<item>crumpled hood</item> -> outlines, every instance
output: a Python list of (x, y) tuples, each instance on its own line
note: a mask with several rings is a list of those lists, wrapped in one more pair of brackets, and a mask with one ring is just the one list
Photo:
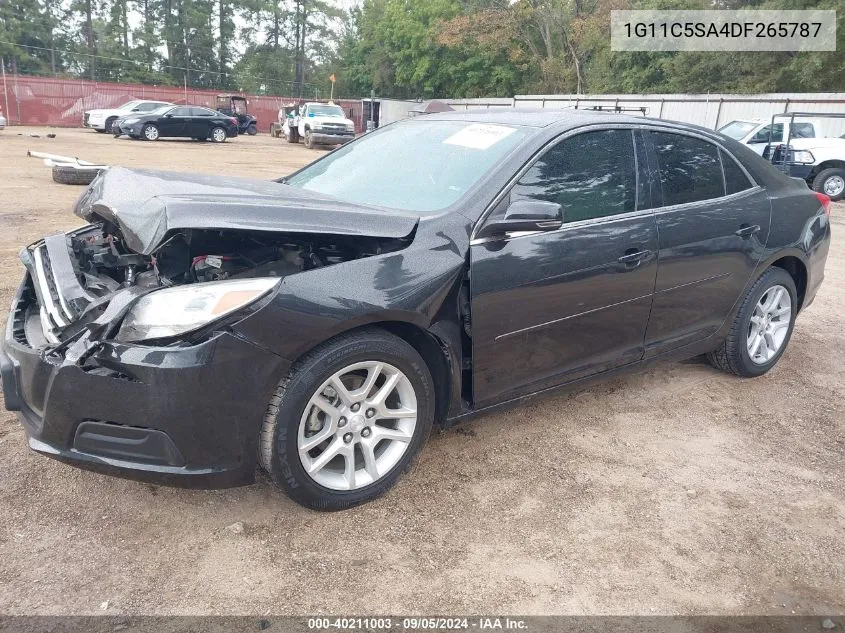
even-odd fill
[(393, 238), (406, 237), (412, 233), (419, 220), (419, 216), (361, 206), (276, 182), (200, 174), (191, 174), (113, 167), (101, 174), (78, 199), (74, 207), (74, 214), (90, 222), (103, 219), (113, 223), (120, 229), (127, 247), (138, 254), (151, 255), (171, 231), (184, 229), (241, 230), (300, 233), (312, 233)]

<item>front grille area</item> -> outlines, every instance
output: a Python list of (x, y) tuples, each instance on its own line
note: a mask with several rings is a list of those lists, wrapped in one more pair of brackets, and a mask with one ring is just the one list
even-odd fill
[(75, 316), (56, 287), (47, 252), (46, 246), (42, 244), (31, 251), (33, 263), (33, 280), (38, 297), (40, 317), (43, 333), (48, 342), (55, 344), (59, 343), (59, 339), (55, 332), (64, 328), (74, 320)]

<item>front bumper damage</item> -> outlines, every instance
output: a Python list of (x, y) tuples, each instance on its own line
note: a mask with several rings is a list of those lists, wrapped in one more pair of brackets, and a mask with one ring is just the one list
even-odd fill
[[(41, 454), (85, 468), (158, 483), (196, 487), (226, 487), (251, 483), (254, 478), (260, 426), (268, 403), (280, 376), (288, 370), (289, 362), (222, 326), (195, 344), (177, 341), (161, 346), (123, 344), (108, 338), (139, 294), (128, 289), (116, 293), (95, 318), (81, 324), (59, 343), (57, 335), (45, 345), (32, 329), (40, 321), (46, 335), (55, 318), (68, 318), (64, 308), (73, 309), (74, 279), (61, 277), (65, 257), (53, 248), (45, 270), (32, 266), (15, 297), (0, 351), (0, 370), (6, 408), (17, 412), (27, 434), (29, 446)], [(55, 314), (32, 318), (33, 309), (43, 316), (50, 301), (35, 291), (47, 279), (47, 294), (53, 297)], [(35, 253), (40, 245), (25, 252)]]

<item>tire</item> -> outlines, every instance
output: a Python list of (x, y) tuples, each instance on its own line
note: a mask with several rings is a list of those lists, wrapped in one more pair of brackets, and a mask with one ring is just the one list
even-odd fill
[(105, 128), (103, 129), (94, 128), (97, 133), (101, 133), (101, 134), (106, 132), (107, 130)]
[(54, 181), (61, 184), (76, 185), (89, 185), (99, 173), (99, 169), (79, 169), (65, 166), (55, 165), (52, 169), (52, 177)]
[[(377, 498), (393, 486), (402, 473), (409, 470), (431, 430), (434, 414), (434, 386), (428, 367), (415, 349), (403, 340), (378, 328), (368, 328), (352, 333), (339, 336), (317, 347), (299, 360), (279, 385), (267, 408), (260, 436), (259, 462), (288, 496), (301, 505), (320, 511), (342, 510)], [(373, 441), (375, 431), (395, 430), (379, 426), (386, 422), (378, 417), (369, 418), (370, 407), (364, 403), (359, 410), (338, 403), (338, 415), (345, 412), (349, 420), (344, 417), (329, 418), (328, 422), (315, 421), (322, 426), (315, 434), (320, 434), (327, 422), (326, 448), (316, 446), (304, 455), (310, 460), (312, 452), (327, 450), (334, 445), (352, 452), (353, 481), (361, 477), (361, 486), (349, 486), (348, 474), (330, 468), (334, 460), (339, 459), (348, 473), (349, 460), (340, 452), (313, 476), (308, 474), (300, 456), (299, 442), (313, 436), (304, 436), (307, 425), (313, 423), (313, 400), (325, 396), (329, 388), (325, 384), (334, 375), (356, 365), (383, 363), (385, 380), (389, 372), (398, 370), (403, 376), (390, 397), (400, 398), (400, 387), (407, 394), (414, 393), (416, 420), (412, 430), (407, 429), (410, 420), (398, 420), (393, 424), (410, 439)], [(365, 463), (363, 450), (366, 445), (372, 446), (371, 460), (389, 459), (383, 463), (385, 472), (372, 476), (368, 468), (356, 469)], [(346, 491), (317, 480), (332, 477), (348, 486)], [(358, 386), (371, 376), (370, 369), (359, 380)], [(370, 393), (378, 394), (381, 388), (377, 382)]]
[(304, 133), (304, 144), (306, 148), (311, 149), (314, 147), (312, 133), (310, 129), (306, 129)]
[(250, 124), (247, 128), (246, 133), (251, 136), (255, 136), (257, 133), (257, 126), (254, 124)]
[(107, 132), (111, 133), (112, 131), (112, 127), (114, 123), (117, 119), (117, 117), (109, 117), (105, 122), (104, 130)]
[[(727, 338), (714, 350), (707, 355), (708, 361), (717, 369), (742, 377), (755, 377), (767, 373), (778, 361), (784, 352), (790, 340), (794, 327), (798, 304), (797, 294), (794, 280), (785, 270), (777, 267), (769, 267), (758, 279), (747, 292), (736, 314)], [(774, 288), (784, 289), (788, 293), (789, 307), (789, 321), (785, 333), (774, 354), (770, 358), (753, 360), (749, 348), (753, 331), (752, 317), (756, 317), (755, 312), (762, 299)], [(757, 354), (762, 354), (762, 345), (768, 349), (769, 338), (764, 336)], [(771, 323), (776, 326), (782, 320), (772, 320)]]
[(834, 201), (842, 200), (845, 196), (845, 169), (839, 168), (829, 168), (821, 171), (813, 180), (812, 187), (814, 191), (828, 195)]
[(141, 138), (151, 141), (155, 141), (159, 140), (160, 136), (160, 132), (156, 125), (149, 123), (143, 126), (142, 131)]
[(226, 130), (221, 127), (214, 127), (210, 132), (210, 137), (213, 142), (217, 143), (221, 143), (226, 141), (228, 136)]

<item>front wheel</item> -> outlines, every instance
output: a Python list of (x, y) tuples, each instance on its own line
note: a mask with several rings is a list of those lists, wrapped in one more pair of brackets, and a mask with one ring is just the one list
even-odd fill
[(257, 126), (254, 124), (250, 124), (247, 128), (246, 133), (251, 136), (253, 136), (257, 134)]
[(150, 124), (146, 124), (142, 130), (142, 135), (145, 140), (152, 141), (158, 141), (160, 134), (159, 130), (156, 125)]
[(210, 136), (213, 142), (218, 143), (225, 142), (227, 138), (227, 134), (225, 129), (221, 127), (216, 127), (211, 130)]
[(432, 378), (425, 363), (416, 350), (403, 340), (380, 329), (372, 328), (340, 336), (320, 346), (301, 359), (281, 383), (269, 404), (262, 427), (259, 458), (262, 466), (293, 500), (307, 507), (324, 511), (340, 510), (374, 499), (387, 491), (410, 466), (430, 432), (434, 414), (434, 392)]
[(842, 200), (845, 196), (845, 169), (837, 168), (829, 168), (821, 171), (813, 180), (812, 188), (817, 192), (822, 193), (830, 197), (834, 201)]
[(304, 144), (307, 149), (312, 149), (314, 145), (312, 133), (310, 129), (306, 129), (304, 133)]
[(783, 268), (771, 267), (764, 272), (748, 291), (738, 311), (726, 340), (715, 350), (708, 354), (708, 360), (715, 368), (743, 377), (755, 377), (766, 373), (775, 365), (784, 352), (791, 337), (798, 308), (797, 292), (793, 278)]

